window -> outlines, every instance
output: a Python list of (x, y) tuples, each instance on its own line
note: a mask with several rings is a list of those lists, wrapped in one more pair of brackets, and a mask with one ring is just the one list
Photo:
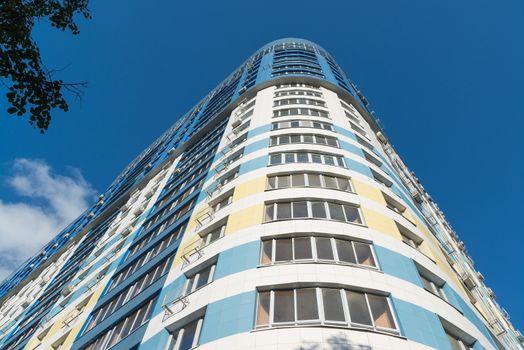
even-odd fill
[[(179, 208), (176, 212), (170, 214), (172, 209), (175, 207), (171, 206), (167, 206), (156, 214), (144, 224), (145, 229), (149, 229), (154, 224), (161, 221), (167, 225), (171, 225), (173, 223), (185, 214), (192, 209), (195, 200), (194, 198), (188, 202), (183, 206)], [(177, 200), (176, 205), (180, 204)]]
[(304, 90), (289, 90), (285, 91), (276, 92), (274, 97), (293, 96), (305, 96), (322, 97), (322, 94), (319, 92)]
[(431, 293), (447, 301), (443, 288), (445, 282), (441, 281), (435, 276), (431, 274), (423, 268), (418, 265), (417, 266), (421, 280), (425, 289)]
[[(140, 238), (140, 240), (131, 247), (129, 249), (129, 253), (126, 257), (126, 261), (142, 250), (145, 246), (161, 233), (163, 232), (166, 226), (162, 225), (156, 229), (150, 232), (146, 235)], [(185, 224), (182, 224), (171, 233), (170, 236), (173, 235), (175, 240), (179, 238), (184, 231), (186, 226)]]
[(307, 88), (311, 89), (320, 90), (319, 87), (317, 87), (307, 84), (298, 83), (295, 83), (291, 84), (283, 84), (276, 87), (276, 89), (291, 88), (297, 87), (300, 88)]
[(285, 164), (290, 163), (315, 163), (338, 166), (339, 167), (346, 167), (343, 157), (338, 155), (330, 154), (325, 154), (305, 152), (293, 152), (289, 153), (278, 153), (270, 154), (270, 160), (269, 165)]
[(396, 224), (396, 225), (401, 235), (402, 241), (411, 247), (420, 250), (420, 245), (422, 244), (423, 240), (403, 226), (397, 223)]
[(230, 156), (229, 156), (226, 158), (218, 165), (216, 170), (219, 171), (227, 167), (239, 159), (243, 156), (244, 148), (242, 148)]
[(109, 286), (108, 290), (112, 290), (119, 285), (129, 277), (136, 271), (154, 258), (174, 243), (179, 235), (179, 231), (175, 231), (168, 235), (151, 247), (138, 258), (133, 261), (125, 268), (113, 276), (111, 285)]
[(200, 332), (202, 327), (203, 319), (204, 318), (200, 318), (171, 333), (171, 339), (170, 344), (168, 350), (188, 350), (197, 347), (199, 343)]
[(302, 98), (290, 98), (288, 99), (282, 99), (274, 101), (274, 107), (279, 106), (292, 105), (299, 104), (312, 105), (316, 106), (325, 107), (325, 102), (318, 100)]
[[(156, 208), (160, 208), (166, 203), (174, 198), (174, 201), (171, 203), (170, 208), (174, 208), (178, 204), (180, 203), (191, 194), (200, 188), (204, 184), (204, 179), (200, 179), (200, 180), (196, 182), (191, 186), (187, 188), (184, 192), (180, 193), (180, 189), (186, 186), (186, 184), (190, 182), (186, 181), (181, 184), (162, 197), (162, 199), (157, 202), (155, 206)], [(155, 222), (159, 219), (155, 218), (154, 220)], [(201, 168), (201, 170), (205, 170), (205, 168)], [(195, 173), (196, 176), (200, 174)]]
[(308, 120), (291, 120), (289, 121), (276, 122), (272, 123), (272, 130), (284, 129), (289, 128), (312, 128), (326, 130), (330, 131), (334, 131), (333, 125), (328, 123)]
[(273, 117), (282, 117), (287, 116), (302, 115), (318, 117), (329, 118), (329, 115), (327, 111), (320, 110), (316, 109), (306, 108), (290, 108), (286, 109), (282, 109), (273, 111)]
[(217, 182), (219, 185), (220, 186), (224, 186), (232, 181), (238, 177), (239, 169), (239, 167), (236, 167), (236, 168), (230, 171), (218, 179)]
[(382, 166), (382, 162), (375, 156), (368, 152), (369, 151), (362, 150), (364, 154), (364, 158), (368, 161), (372, 163), (378, 167), (380, 167)]
[(262, 250), (260, 263), (264, 265), (268, 265), (293, 262), (298, 263), (305, 261), (327, 262), (345, 264), (351, 264), (372, 267), (377, 267), (371, 244), (367, 243), (337, 238), (310, 236), (303, 237), (279, 238), (262, 241)]
[(217, 264), (212, 264), (189, 276), (187, 280), (183, 290), (182, 296), (189, 294), (206, 285), (212, 281), (216, 265)]
[(446, 330), (446, 335), (451, 346), (453, 350), (468, 350), (473, 349), (472, 345), (467, 344), (465, 341), (447, 331)]
[(383, 192), (382, 193), (382, 194), (386, 203), (386, 207), (392, 210), (401, 215), (405, 212), (406, 208), (406, 207), (399, 202), (399, 201), (388, 195)]
[(314, 144), (326, 145), (334, 147), (339, 147), (338, 141), (335, 137), (331, 137), (322, 135), (304, 134), (290, 134), (286, 135), (275, 136), (271, 137), (271, 146), (291, 144), (305, 143)]
[(214, 212), (215, 212), (225, 207), (230, 204), (231, 204), (233, 197), (233, 193), (231, 190), (230, 192), (220, 197), (216, 203), (212, 205), (212, 208)]
[(203, 246), (206, 246), (212, 243), (220, 238), (224, 236), (225, 230), (226, 225), (225, 224), (209, 232), (202, 237), (203, 242)]
[(314, 287), (310, 288), (304, 288), (262, 291), (258, 293), (257, 307), (256, 328), (262, 328), (293, 325), (310, 324), (339, 325), (349, 327), (360, 327), (395, 333), (399, 333), (388, 298), (380, 295), (336, 288), (323, 288)]
[(97, 309), (93, 312), (88, 324), (83, 333), (87, 332), (103, 321), (122, 306), (159, 279), (162, 276), (168, 272), (173, 258), (171, 257), (158, 264), (141, 276), (138, 280), (127, 287), (102, 306)]
[(380, 174), (372, 169), (370, 169), (372, 173), (374, 180), (383, 185), (387, 187), (391, 187), (393, 183), (388, 179), (384, 176)]
[(340, 101), (341, 105), (349, 111), (350, 111), (356, 115), (360, 115), (353, 105), (347, 103), (341, 100)]
[(344, 110), (345, 116), (352, 121), (356, 123), (360, 126), (361, 126), (361, 122), (359, 118), (352, 113), (351, 113), (346, 110)]
[(371, 150), (375, 149), (374, 148), (373, 145), (369, 142), (365, 140), (361, 137), (357, 135), (356, 136), (357, 142), (367, 148)]
[(149, 321), (158, 295), (155, 295), (154, 297), (144, 303), (137, 309), (133, 311), (107, 330), (103, 332), (92, 342), (83, 349), (85, 350), (104, 350), (109, 348), (116, 344), (147, 322)]
[(279, 189), (293, 187), (318, 187), (335, 189), (349, 192), (353, 192), (351, 183), (349, 178), (337, 176), (332, 176), (327, 174), (309, 173), (293, 173), (291, 174), (287, 174), (271, 176), (268, 177), (267, 189)]
[(363, 136), (367, 138), (367, 133), (364, 128), (350, 121), (349, 123), (352, 130), (356, 131), (358, 133)]
[(311, 201), (278, 202), (276, 203), (266, 204), (266, 214), (265, 221), (267, 222), (276, 220), (308, 218), (323, 219), (328, 219), (358, 224), (362, 224), (362, 220), (359, 208), (353, 205), (322, 201)]

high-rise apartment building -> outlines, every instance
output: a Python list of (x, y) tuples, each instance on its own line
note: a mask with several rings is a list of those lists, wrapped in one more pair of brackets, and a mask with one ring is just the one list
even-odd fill
[(89, 209), (0, 285), (0, 349), (150, 350), (233, 349), (441, 349), (524, 349), (522, 335), (510, 324), (508, 314), (497, 304), (493, 291), (484, 284), (464, 246), (439, 209), (390, 144), (364, 98), (329, 54), (315, 43), (299, 39), (286, 39), (266, 44), (133, 161)]

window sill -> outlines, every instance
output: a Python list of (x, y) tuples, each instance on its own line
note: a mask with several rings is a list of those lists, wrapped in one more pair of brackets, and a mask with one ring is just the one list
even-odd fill
[(357, 195), (357, 193), (353, 191), (347, 190), (343, 190), (335, 188), (326, 187), (306, 186), (289, 186), (291, 187), (273, 188), (268, 188), (264, 191), (271, 191), (289, 189), (305, 189), (303, 188), (330, 190), (334, 190), (340, 192), (346, 193), (353, 194)]
[(263, 222), (263, 224), (278, 222), (288, 221), (301, 220), (305, 220), (324, 221), (336, 222), (338, 223), (354, 225), (367, 228), (369, 227), (366, 224), (362, 223), (356, 223), (325, 218), (315, 218), (305, 217), (303, 218), (292, 218), (278, 219), (266, 221)]
[(277, 325), (252, 329), (250, 332), (251, 333), (274, 330), (277, 329), (302, 328), (316, 327), (325, 328), (331, 328), (342, 329), (367, 332), (390, 336), (404, 340), (407, 340), (407, 337), (403, 336), (397, 331), (390, 331), (382, 330), (360, 326), (352, 326), (332, 324), (314, 323), (300, 323), (302, 324), (297, 324)]
[(269, 147), (270, 148), (281, 146), (305, 145), (322, 146), (338, 149), (341, 149), (341, 147), (337, 145), (320, 144), (318, 143), (306, 142), (290, 143), (292, 142), (285, 144), (270, 144)]
[[(291, 163), (280, 163), (270, 164), (266, 165), (269, 167), (274, 166), (284, 165), (297, 164), (315, 164), (320, 165), (333, 166), (338, 168), (349, 169), (345, 166), (340, 166), (333, 164), (329, 164), (310, 162), (295, 162)], [(290, 153), (293, 151), (289, 152)]]
[(257, 268), (264, 268), (278, 266), (292, 265), (301, 264), (311, 264), (332, 265), (336, 265), (348, 267), (352, 267), (376, 272), (383, 274), (384, 272), (377, 267), (348, 263), (331, 261), (327, 260), (316, 260), (310, 259), (312, 260), (302, 260), (283, 262), (268, 264), (261, 264), (257, 265)]

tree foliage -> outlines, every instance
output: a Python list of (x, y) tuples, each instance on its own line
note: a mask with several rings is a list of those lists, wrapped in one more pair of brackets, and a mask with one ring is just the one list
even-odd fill
[(88, 19), (91, 18), (88, 8), (88, 0), (0, 0), (0, 81), (7, 90), (6, 96), (10, 105), (7, 109), (7, 113), (21, 117), (29, 113), (29, 122), (43, 133), (50, 125), (52, 109), (57, 108), (68, 111), (68, 104), (63, 94), (66, 90), (79, 97), (86, 83), (66, 83), (61, 80), (53, 78), (55, 71), (49, 69), (44, 65), (37, 42), (33, 39), (32, 34), (35, 24), (43, 22), (63, 31), (68, 31), (75, 35), (79, 34), (78, 25), (75, 21), (75, 16), (82, 16)]

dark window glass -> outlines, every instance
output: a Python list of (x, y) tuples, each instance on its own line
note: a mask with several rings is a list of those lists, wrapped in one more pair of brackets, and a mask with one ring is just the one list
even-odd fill
[(372, 326), (372, 322), (367, 305), (365, 296), (364, 294), (350, 291), (346, 291), (347, 299), (349, 307), (351, 322), (360, 324)]
[(257, 322), (257, 326), (269, 325), (270, 300), (270, 292), (260, 292), (258, 298), (258, 303)]
[(361, 264), (371, 266), (376, 266), (374, 258), (371, 249), (369, 245), (364, 243), (354, 242), (355, 249), (357, 257), (358, 263)]
[(316, 218), (326, 218), (326, 214), (325, 207), (323, 202), (311, 202), (312, 212), (313, 217)]
[(296, 238), (294, 239), (294, 243), (295, 259), (312, 259), (312, 255), (311, 240), (309, 237), (299, 237), (301, 238)]
[(193, 322), (185, 327), (180, 345), (179, 350), (188, 350), (192, 348), (193, 348), (193, 341), (195, 337), (196, 332), (197, 322)]
[(304, 174), (293, 174), (292, 177), (292, 183), (293, 187), (300, 187), (305, 185)]
[(338, 254), (339, 260), (344, 262), (351, 263), (356, 263), (356, 260), (351, 242), (343, 240), (336, 239), (337, 252)]
[(344, 221), (345, 221), (345, 218), (343, 210), (342, 205), (334, 203), (328, 203), (329, 210), (331, 219), (335, 220)]
[(355, 207), (344, 205), (344, 211), (346, 215), (346, 220), (349, 222), (355, 223), (362, 224), (362, 222), (358, 209)]
[(287, 219), (291, 218), (291, 203), (278, 203), (277, 206), (277, 219)]
[(324, 309), (324, 313), (326, 321), (344, 322), (345, 320), (340, 291), (339, 289), (331, 289), (323, 288), (322, 293)]
[(297, 321), (308, 320), (316, 320), (319, 318), (318, 311), (316, 296), (316, 292), (315, 288), (309, 288), (305, 289), (297, 289), (296, 293), (297, 303)]
[(294, 298), (293, 291), (292, 290), (288, 291), (274, 291), (274, 322), (278, 323), (285, 322), (294, 322)]
[(292, 260), (292, 240), (293, 239), (290, 238), (286, 239), (282, 239), (276, 240), (275, 255), (275, 261), (288, 261)]
[(317, 255), (319, 259), (330, 260), (334, 260), (334, 258), (331, 243), (331, 239), (329, 238), (321, 237), (317, 237), (316, 240)]
[(300, 162), (308, 162), (308, 157), (307, 153), (297, 153), (297, 161)]
[(307, 203), (307, 202), (303, 201), (305, 202), (293, 202), (293, 217), (296, 218), (301, 218), (306, 217), (308, 216)]

